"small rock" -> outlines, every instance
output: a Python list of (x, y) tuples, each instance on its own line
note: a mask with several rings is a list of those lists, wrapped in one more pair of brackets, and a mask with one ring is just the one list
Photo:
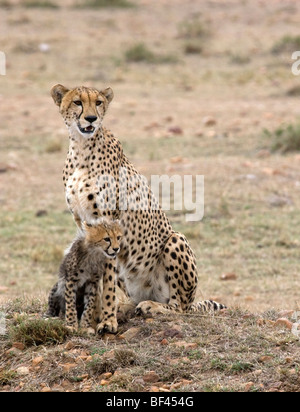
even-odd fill
[(259, 358), (259, 362), (264, 363), (270, 362), (273, 358), (272, 356), (264, 355), (266, 356), (262, 356)]
[(284, 311), (280, 311), (279, 314), (280, 318), (283, 318), (292, 317), (292, 315), (296, 312), (293, 310), (282, 310)]
[(163, 339), (160, 343), (160, 345), (164, 346), (168, 346), (169, 344), (169, 343), (167, 339)]
[(270, 157), (271, 153), (270, 151), (266, 149), (264, 149), (260, 150), (257, 154), (257, 157), (261, 158), (265, 158)]
[(20, 367), (16, 369), (17, 374), (23, 376), (25, 376), (29, 374), (30, 372), (30, 371), (28, 367)]
[(42, 217), (47, 216), (48, 212), (45, 210), (39, 210), (37, 211), (35, 216), (38, 217)]
[(258, 318), (256, 322), (258, 326), (264, 326), (266, 323), (265, 319), (261, 318)]
[(238, 277), (237, 276), (235, 273), (223, 273), (220, 278), (220, 280), (225, 281), (233, 280), (237, 280)]
[(133, 339), (138, 335), (141, 330), (141, 328), (139, 327), (133, 327), (129, 329), (121, 335), (118, 337), (120, 338), (122, 337), (124, 339), (128, 341), (129, 341)]
[(108, 333), (106, 333), (102, 335), (102, 340), (107, 341), (113, 341), (117, 339), (117, 336), (114, 334)]
[(107, 360), (111, 360), (115, 358), (115, 349), (113, 349), (109, 351), (104, 353), (102, 356), (98, 354), (93, 355), (93, 360), (101, 360), (99, 359)]
[(100, 385), (102, 386), (106, 386), (110, 384), (111, 383), (107, 380), (103, 379), (100, 381)]
[(175, 342), (174, 345), (180, 347), (184, 347), (186, 349), (195, 349), (199, 346), (198, 345), (197, 343), (189, 343), (185, 341), (177, 341), (179, 342)]
[(150, 371), (150, 372), (144, 375), (143, 378), (142, 378), (145, 383), (154, 383), (159, 381), (159, 377), (154, 371)]
[(67, 349), (68, 351), (73, 349), (75, 346), (76, 345), (72, 342), (70, 341), (66, 343), (64, 347), (66, 351)]
[(76, 368), (77, 366), (77, 364), (73, 363), (66, 363), (68, 364), (63, 364), (59, 365), (63, 368), (63, 371), (67, 373), (72, 369)]
[(50, 387), (46, 386), (42, 388), (41, 391), (43, 393), (51, 393), (52, 391), (52, 389)]
[(32, 365), (35, 367), (41, 364), (44, 360), (44, 358), (40, 356), (41, 357), (37, 357), (32, 360)]
[(157, 122), (153, 122), (149, 124), (144, 127), (144, 130), (148, 131), (149, 130), (160, 127), (162, 126)]
[(215, 130), (211, 130), (207, 133), (207, 137), (211, 138), (215, 138), (217, 136), (217, 132)]
[(196, 137), (203, 137), (204, 135), (203, 131), (196, 131), (195, 134)]
[(181, 338), (183, 337), (183, 335), (180, 330), (173, 328), (175, 329), (171, 328), (173, 329), (166, 329), (164, 332), (164, 337), (167, 338), (172, 338), (176, 337)]
[(4, 353), (8, 356), (17, 356), (21, 354), (22, 352), (22, 351), (14, 347), (11, 348)]
[(40, 51), (43, 53), (45, 53), (49, 52), (51, 48), (49, 44), (45, 43), (41, 43), (40, 45), (39, 43), (39, 47), (38, 45)]
[(172, 157), (170, 160), (170, 161), (172, 164), (176, 164), (183, 163), (185, 159), (184, 158), (180, 156), (175, 156), (177, 157)]
[(279, 319), (275, 322), (274, 327), (284, 327), (290, 330), (292, 330), (293, 326), (293, 323), (291, 322), (286, 318), (281, 318)]
[(173, 127), (172, 127), (168, 129), (168, 132), (175, 135), (182, 135), (183, 133), (183, 132), (182, 128), (181, 128), (177, 126)]
[(100, 380), (107, 380), (111, 378), (113, 374), (111, 372), (108, 372), (101, 374), (99, 377)]
[(292, 199), (290, 197), (286, 196), (283, 196), (273, 195), (268, 198), (268, 202), (270, 206), (275, 207), (282, 207), (286, 205), (292, 205), (293, 203)]
[(203, 120), (203, 122), (204, 126), (209, 127), (211, 127), (217, 124), (217, 122), (215, 118), (208, 116), (209, 117), (205, 117)]
[(14, 342), (12, 346), (14, 346), (12, 347), (22, 351), (25, 349), (25, 345), (21, 342)]
[(249, 382), (245, 384), (244, 387), (245, 391), (248, 392), (254, 387), (254, 383), (253, 382)]

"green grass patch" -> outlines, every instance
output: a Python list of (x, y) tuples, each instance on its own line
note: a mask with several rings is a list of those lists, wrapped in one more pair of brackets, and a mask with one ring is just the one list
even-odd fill
[(125, 58), (127, 62), (132, 62), (139, 63), (141, 62), (153, 64), (159, 64), (176, 63), (178, 60), (176, 56), (172, 55), (164, 55), (158, 54), (152, 51), (143, 43), (139, 43), (132, 46), (125, 51)]
[(199, 16), (195, 16), (195, 17), (188, 19), (185, 20), (180, 23), (178, 27), (178, 35), (180, 38), (189, 39), (204, 39), (208, 37), (209, 37), (210, 33), (209, 27), (208, 27), (207, 23), (202, 20)]
[(300, 150), (300, 121), (299, 123), (293, 124), (283, 125), (273, 131), (270, 131), (266, 129), (263, 132), (264, 137), (268, 139), (270, 147), (273, 152), (279, 152), (284, 154), (291, 152), (296, 152)]
[(59, 7), (58, 5), (50, 1), (46, 0), (27, 0), (22, 3), (23, 6), (27, 8), (43, 8), (54, 9), (58, 9)]
[(90, 1), (81, 2), (77, 4), (77, 7), (84, 8), (131, 8), (136, 7), (136, 5), (130, 1), (126, 0), (88, 0)]
[(297, 36), (285, 35), (274, 44), (271, 50), (272, 54), (276, 54), (274, 55), (285, 53), (292, 53), (295, 51), (300, 50), (300, 35)]
[(16, 377), (17, 375), (17, 373), (11, 370), (10, 370), (2, 369), (4, 370), (0, 370), (0, 386), (3, 386), (11, 384)]
[(61, 320), (55, 319), (29, 319), (21, 315), (16, 318), (16, 324), (10, 328), (9, 334), (11, 342), (21, 342), (27, 347), (43, 345), (51, 345), (60, 344), (64, 342), (70, 333)]

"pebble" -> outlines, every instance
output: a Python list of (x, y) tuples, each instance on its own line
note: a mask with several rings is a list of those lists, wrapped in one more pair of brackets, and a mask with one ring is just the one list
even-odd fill
[(216, 119), (212, 117), (208, 116), (209, 117), (205, 117), (203, 120), (203, 122), (204, 126), (209, 127), (216, 125), (217, 123)]
[(28, 367), (20, 367), (16, 369), (17, 374), (23, 376), (25, 376), (29, 374), (30, 372), (30, 371)]
[(143, 381), (146, 383), (154, 383), (159, 381), (159, 376), (155, 373), (157, 372), (151, 371), (150, 372), (144, 375), (143, 377)]

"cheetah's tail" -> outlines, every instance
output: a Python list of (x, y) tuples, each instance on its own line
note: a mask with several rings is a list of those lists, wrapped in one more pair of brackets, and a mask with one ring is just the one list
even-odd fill
[(207, 300), (203, 301), (194, 303), (189, 307), (188, 311), (191, 312), (199, 312), (206, 313), (215, 311), (219, 311), (223, 309), (227, 309), (228, 308), (224, 305), (219, 303), (212, 300)]

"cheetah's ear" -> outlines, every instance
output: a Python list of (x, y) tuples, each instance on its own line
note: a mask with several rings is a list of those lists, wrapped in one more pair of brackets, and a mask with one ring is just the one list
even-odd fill
[(65, 94), (70, 90), (60, 84), (56, 84), (58, 85), (53, 86), (51, 90), (51, 95), (54, 101), (57, 106), (60, 106), (63, 98), (65, 95)]
[(109, 87), (110, 88), (106, 88), (106, 89), (101, 91), (100, 93), (104, 95), (108, 102), (110, 105), (110, 103), (113, 99), (114, 98), (114, 94), (113, 90)]

